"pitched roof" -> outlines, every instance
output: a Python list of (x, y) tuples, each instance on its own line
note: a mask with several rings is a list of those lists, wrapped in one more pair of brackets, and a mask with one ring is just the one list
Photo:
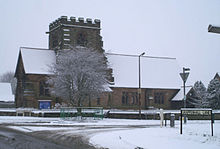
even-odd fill
[[(183, 86), (178, 93), (172, 98), (172, 101), (183, 101), (184, 99), (184, 91)], [(185, 91), (186, 96), (193, 87), (186, 87), (185, 90)]]
[(14, 102), (14, 95), (12, 93), (11, 84), (9, 83), (0, 83), (0, 101), (3, 102)]
[(24, 66), (24, 70), (26, 74), (53, 74), (50, 71), (50, 66), (54, 63), (56, 58), (55, 53), (53, 50), (40, 49), (26, 48), (21, 48), (21, 50), (20, 50), (23, 63)]
[[(180, 89), (182, 81), (180, 76), (178, 75), (181, 70), (179, 66), (176, 59), (172, 58), (164, 58), (145, 56), (140, 57), (141, 71), (141, 87), (144, 88), (172, 89)], [(138, 88), (139, 84), (138, 63), (138, 56), (132, 55), (126, 55), (114, 54), (106, 53), (111, 68), (113, 69), (114, 85), (109, 86), (112, 87)], [(49, 67), (54, 63), (56, 58), (54, 50), (39, 49), (27, 48), (21, 48), (21, 54), (24, 66), (25, 74), (51, 74)]]
[[(141, 88), (145, 88), (172, 89), (180, 89), (182, 81), (180, 76), (179, 73), (181, 71), (180, 67), (179, 67), (176, 59), (172, 58), (151, 57), (149, 56), (142, 56), (141, 58), (140, 56), (141, 74)], [(138, 56), (130, 55), (111, 54), (107, 54), (108, 60), (113, 70), (113, 75), (115, 83), (112, 87), (119, 87), (138, 88), (139, 86), (139, 65), (138, 60), (139, 60)]]

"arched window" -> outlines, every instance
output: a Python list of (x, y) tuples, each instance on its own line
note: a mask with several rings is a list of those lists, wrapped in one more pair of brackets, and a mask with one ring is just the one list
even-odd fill
[(164, 104), (165, 100), (164, 102), (165, 99), (164, 94), (165, 93), (158, 92), (154, 93), (154, 102), (157, 104)]
[(40, 81), (39, 88), (39, 95), (42, 96), (50, 96), (48, 84), (47, 85), (44, 81)]

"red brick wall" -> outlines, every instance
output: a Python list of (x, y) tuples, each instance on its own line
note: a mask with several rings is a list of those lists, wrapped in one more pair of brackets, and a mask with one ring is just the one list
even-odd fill
[[(92, 102), (92, 106), (102, 106), (106, 108), (110, 108), (129, 109), (138, 109), (139, 105), (138, 106), (138, 102), (133, 103), (133, 99), (131, 95), (131, 94), (136, 93), (138, 93), (138, 89), (136, 88), (112, 88), (112, 92), (108, 93), (104, 93), (101, 97), (100, 95), (100, 105), (97, 105), (97, 99), (94, 99)], [(141, 108), (143, 109), (147, 109), (150, 107), (167, 109), (171, 109), (171, 100), (178, 90), (174, 89), (142, 89), (141, 94)], [(156, 93), (162, 93), (164, 97), (164, 102), (159, 104), (160, 103), (155, 103), (155, 97), (154, 97)], [(123, 92), (127, 92), (130, 95), (129, 98), (128, 104), (123, 104), (122, 102), (122, 98)], [(150, 93), (150, 99), (149, 96), (148, 96)]]

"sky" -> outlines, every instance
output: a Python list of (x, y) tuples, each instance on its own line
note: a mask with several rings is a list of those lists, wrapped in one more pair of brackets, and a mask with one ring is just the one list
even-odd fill
[(19, 47), (27, 47), (48, 48), (48, 35), (44, 33), (49, 30), (49, 24), (61, 16), (69, 16), (97, 19), (101, 19), (101, 34), (103, 38), (104, 48), (107, 52), (131, 54), (139, 54), (143, 52), (150, 56), (166, 56), (176, 58), (180, 67), (188, 67), (191, 69), (189, 78), (193, 84), (196, 80), (201, 80), (207, 86), (209, 82), (220, 69), (219, 61), (220, 53), (220, 34), (208, 33), (208, 24), (220, 25), (220, 0), (186, 0), (182, 1), (176, 0), (115, 0), (108, 1), (100, 0), (23, 0), (16, 1), (14, 0), (0, 0), (0, 16), (1, 20), (0, 27), (0, 75), (8, 71), (15, 71), (19, 51)]

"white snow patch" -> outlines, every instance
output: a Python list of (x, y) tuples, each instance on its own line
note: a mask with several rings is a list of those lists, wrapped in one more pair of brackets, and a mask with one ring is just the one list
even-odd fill
[[(193, 149), (197, 148), (202, 149), (220, 149), (220, 121), (216, 120), (214, 124), (214, 136), (211, 136), (211, 130), (210, 121), (206, 120), (202, 121), (188, 121), (188, 123), (183, 125), (183, 134), (180, 136), (179, 121), (175, 121), (175, 128), (170, 128), (169, 126), (160, 128), (159, 126), (160, 120), (136, 120), (114, 119), (92, 120), (93, 119), (81, 120), (62, 120), (58, 118), (48, 118), (30, 117), (0, 116), (0, 124), (8, 123), (18, 125), (9, 127), (11, 128), (26, 132), (41, 131), (47, 130), (52, 131), (59, 131), (59, 134), (67, 135), (71, 135), (82, 134), (90, 138), (90, 143), (98, 147), (103, 147), (111, 149), (133, 149), (137, 147), (141, 147), (145, 149), (186, 149)], [(147, 126), (144, 128), (138, 128), (138, 126)], [(137, 126), (137, 128), (133, 127), (127, 127), (132, 125), (133, 126)], [(100, 129), (90, 129), (95, 127)], [(101, 129), (103, 131), (98, 131)]]
[[(141, 73), (141, 87), (144, 88), (151, 88), (180, 89), (182, 81), (181, 82), (181, 77), (179, 76), (179, 72), (181, 71), (180, 67), (179, 67), (176, 59), (169, 59), (146, 57), (141, 57), (140, 59)], [(133, 56), (115, 55), (107, 54), (107, 57), (110, 64), (110, 66), (113, 70), (113, 73), (115, 84), (110, 87), (119, 87), (138, 88), (139, 83), (138, 79), (139, 71), (138, 56)]]
[(0, 83), (0, 102), (14, 102), (14, 95), (12, 93), (11, 84), (9, 83)]
[(201, 122), (197, 121), (192, 121), (185, 125), (184, 126), (183, 131), (183, 135), (179, 135), (179, 125), (175, 128), (165, 128), (167, 127), (159, 128), (148, 128), (136, 129), (117, 131), (111, 132), (107, 132), (99, 133), (95, 135), (90, 139), (90, 143), (91, 143), (99, 147), (102, 147), (112, 149), (118, 148), (119, 149), (133, 149), (137, 147), (141, 147), (145, 149), (185, 149), (185, 148), (189, 149), (193, 149), (197, 148), (202, 149), (220, 149), (220, 121), (215, 121), (214, 133), (214, 137), (210, 136), (210, 121), (205, 121)]
[[(184, 93), (183, 95), (184, 90), (182, 87), (180, 90), (172, 100), (173, 101), (182, 101), (183, 99), (183, 97)], [(186, 94), (193, 88), (191, 87), (186, 87), (185, 90)]]
[(25, 73), (30, 74), (52, 74), (51, 70), (50, 72), (50, 67), (55, 63), (56, 55), (55, 57), (55, 52), (52, 50), (48, 50), (34, 49), (30, 49), (25, 48), (21, 49), (21, 54), (24, 66)]

